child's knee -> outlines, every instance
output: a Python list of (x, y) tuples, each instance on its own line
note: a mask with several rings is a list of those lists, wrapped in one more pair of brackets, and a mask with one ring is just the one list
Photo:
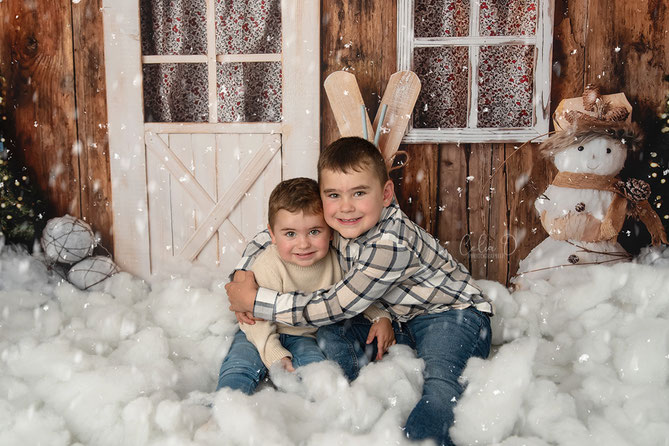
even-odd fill
[(326, 326), (319, 328), (317, 334), (317, 344), (324, 352), (328, 347), (332, 347), (338, 344), (342, 343), (347, 342), (346, 338), (344, 334), (343, 327), (338, 324)]
[(226, 360), (223, 363), (219, 373), (219, 377), (231, 375), (241, 375), (258, 382), (262, 379), (265, 370), (264, 369), (264, 365), (242, 360), (234, 359)]
[(324, 354), (320, 351), (314, 351), (304, 352), (301, 354), (293, 357), (293, 363), (294, 367), (301, 367), (313, 363), (323, 361), (326, 359)]

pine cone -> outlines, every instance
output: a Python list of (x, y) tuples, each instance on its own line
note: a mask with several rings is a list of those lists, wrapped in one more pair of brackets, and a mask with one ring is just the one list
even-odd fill
[(614, 107), (607, 112), (604, 117), (605, 120), (617, 122), (625, 120), (629, 114), (629, 111), (624, 107)]
[(584, 109), (588, 111), (594, 111), (598, 100), (601, 100), (600, 87), (597, 85), (592, 84), (588, 84), (584, 90), (582, 97)]
[(633, 202), (637, 203), (642, 201), (647, 200), (650, 195), (651, 191), (650, 185), (645, 181), (633, 178), (629, 178), (624, 184), (624, 190), (623, 192), (627, 199)]

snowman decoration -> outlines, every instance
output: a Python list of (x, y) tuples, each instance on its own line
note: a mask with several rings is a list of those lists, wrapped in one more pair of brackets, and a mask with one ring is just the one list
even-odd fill
[(521, 278), (535, 279), (547, 279), (556, 268), (568, 266), (609, 263), (627, 260), (631, 257), (616, 240), (627, 215), (640, 219), (647, 227), (653, 239), (653, 244), (668, 243), (660, 219), (647, 202), (651, 190), (647, 183), (633, 178), (623, 183), (615, 176), (622, 170), (629, 150), (638, 150), (641, 139), (637, 126), (632, 123), (578, 119), (568, 128), (551, 136), (540, 147), (541, 154), (552, 159), (558, 171), (554, 180), (534, 203), (549, 237), (535, 247), (525, 259), (520, 262), (518, 275), (513, 282), (519, 283)]

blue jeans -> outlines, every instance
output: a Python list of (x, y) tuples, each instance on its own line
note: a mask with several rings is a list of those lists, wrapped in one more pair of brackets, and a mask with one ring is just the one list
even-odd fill
[[(253, 393), (259, 384), (265, 377), (268, 370), (262, 361), (256, 348), (246, 337), (245, 333), (239, 330), (235, 335), (229, 351), (222, 363), (219, 375), (217, 390), (224, 387), (240, 391), (249, 395)], [(295, 368), (326, 359), (314, 338), (284, 334), (280, 334), (280, 343), (293, 354), (292, 363)]]
[[(417, 316), (405, 323), (393, 323), (397, 343), (411, 346), (425, 362), (424, 384), (421, 398), (408, 417), (405, 428), (408, 438), (418, 440), (430, 438), (436, 440), (439, 445), (452, 445), (448, 431), (453, 423), (453, 409), (464, 389), (458, 380), (464, 369), (468, 359), (472, 357), (486, 358), (489, 354), (491, 338), (490, 320), (488, 316), (471, 307), (463, 310), (452, 310), (440, 313)], [(356, 316), (350, 320), (320, 328), (318, 332), (318, 341), (327, 358), (338, 362), (347, 377), (351, 380), (356, 378), (361, 367), (373, 358), (365, 349), (365, 342), (371, 324), (363, 318)]]

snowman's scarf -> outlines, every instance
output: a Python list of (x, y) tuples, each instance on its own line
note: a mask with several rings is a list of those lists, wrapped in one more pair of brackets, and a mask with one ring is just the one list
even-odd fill
[(625, 215), (632, 216), (642, 221), (647, 228), (651, 236), (653, 245), (667, 244), (667, 237), (663, 226), (658, 216), (654, 211), (647, 200), (637, 202), (629, 200), (616, 185), (621, 181), (617, 177), (568, 172), (559, 172), (551, 183), (558, 187), (581, 189), (592, 189), (612, 192), (614, 197), (600, 228), (602, 240), (607, 240), (615, 238), (622, 227)]

